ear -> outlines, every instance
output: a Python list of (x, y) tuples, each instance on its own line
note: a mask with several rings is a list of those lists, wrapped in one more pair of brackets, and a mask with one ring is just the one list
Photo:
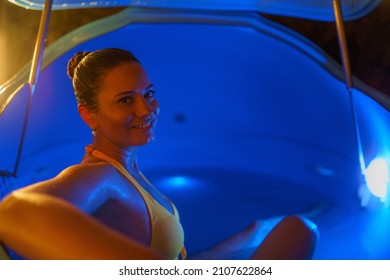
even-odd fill
[(83, 120), (91, 129), (91, 130), (95, 130), (97, 126), (96, 117), (96, 116), (95, 112), (88, 109), (85, 105), (79, 104), (78, 107), (78, 111), (80, 115)]

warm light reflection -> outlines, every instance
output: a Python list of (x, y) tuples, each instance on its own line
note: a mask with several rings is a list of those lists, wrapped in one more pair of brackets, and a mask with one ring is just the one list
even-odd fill
[[(7, 66), (5, 62), (7, 61), (6, 58), (6, 49), (5, 36), (3, 32), (3, 28), (1, 28), (1, 26), (3, 26), (4, 25), (0, 23), (0, 60), (1, 62), (2, 60), (3, 64), (0, 68), (0, 84), (2, 84), (6, 79), (6, 68)], [(1, 88), (0, 86), (0, 95), (3, 91), (4, 93), (4, 88)]]

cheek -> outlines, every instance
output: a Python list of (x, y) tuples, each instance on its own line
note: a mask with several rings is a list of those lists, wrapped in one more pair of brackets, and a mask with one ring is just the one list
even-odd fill
[(131, 124), (130, 123), (132, 120), (134, 116), (132, 115), (127, 115), (123, 116), (122, 120), (121, 118), (122, 122), (123, 122), (127, 124)]
[(151, 103), (152, 109), (154, 113), (156, 116), (157, 117), (159, 116), (160, 110), (160, 106), (157, 100), (156, 100)]
[(132, 115), (115, 113), (111, 112), (105, 112), (107, 113), (102, 113), (100, 116), (100, 123), (104, 126), (109, 129), (112, 128), (112, 129), (116, 129), (121, 126), (125, 126), (130, 123), (133, 117)]

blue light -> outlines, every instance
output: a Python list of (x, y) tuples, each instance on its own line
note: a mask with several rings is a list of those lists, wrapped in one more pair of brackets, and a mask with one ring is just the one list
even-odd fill
[(168, 179), (169, 183), (173, 186), (178, 187), (182, 187), (189, 184), (188, 180), (189, 181), (187, 178), (180, 176), (174, 176), (176, 177), (172, 177)]
[(373, 195), (382, 199), (386, 198), (387, 192), (387, 187), (389, 183), (389, 167), (386, 160), (383, 158), (376, 158), (371, 161), (366, 170), (365, 175), (367, 185), (370, 191)]
[(197, 185), (197, 180), (187, 176), (170, 176), (161, 180), (161, 185), (169, 188), (184, 189), (186, 189), (192, 187), (196, 185)]

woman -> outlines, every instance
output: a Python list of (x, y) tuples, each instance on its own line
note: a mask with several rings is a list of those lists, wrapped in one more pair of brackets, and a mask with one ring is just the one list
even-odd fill
[[(72, 80), (81, 118), (90, 127), (93, 137), (92, 144), (86, 147), (86, 154), (81, 163), (64, 170), (55, 178), (15, 191), (0, 204), (0, 240), (24, 258), (33, 259), (151, 259), (162, 258), (166, 259), (185, 258), (184, 235), (175, 206), (164, 196), (155, 189), (139, 170), (137, 160), (137, 147), (152, 142), (159, 113), (159, 105), (156, 99), (153, 84), (139, 61), (128, 51), (110, 48), (91, 52), (77, 53), (68, 63), (68, 74)], [(256, 223), (205, 253), (199, 254), (197, 258), (241, 258), (251, 256), (265, 258), (278, 258), (269, 254), (264, 255), (262, 248), (255, 250), (259, 243), (257, 236), (261, 230), (261, 225)], [(299, 235), (310, 241), (308, 247), (303, 249), (305, 254), (310, 255), (315, 241), (315, 234), (301, 218), (294, 217), (286, 220), (298, 226)], [(265, 246), (279, 235), (278, 230), (269, 241), (265, 240)], [(251, 248), (242, 255), (244, 247)], [(302, 246), (297, 251), (301, 252)], [(296, 240), (292, 244), (297, 245)]]

